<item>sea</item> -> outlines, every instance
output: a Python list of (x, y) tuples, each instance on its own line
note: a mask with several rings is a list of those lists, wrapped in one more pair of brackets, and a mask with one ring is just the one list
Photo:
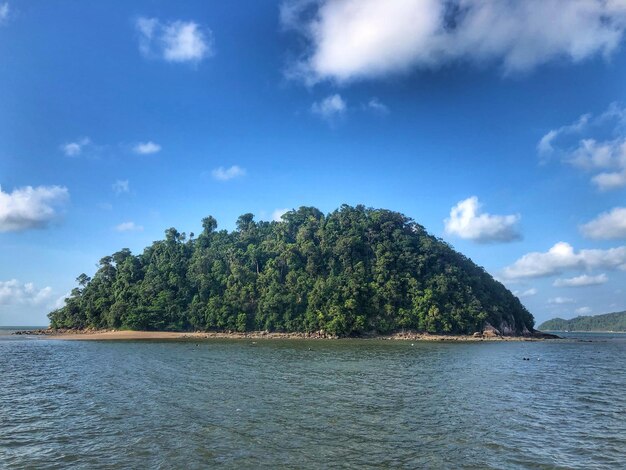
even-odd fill
[(64, 341), (11, 335), (10, 329), (0, 330), (0, 468), (149, 469), (252, 468), (389, 468), (600, 469), (626, 468), (626, 334), (562, 333), (567, 339), (535, 342), (424, 342), (369, 340), (290, 340)]

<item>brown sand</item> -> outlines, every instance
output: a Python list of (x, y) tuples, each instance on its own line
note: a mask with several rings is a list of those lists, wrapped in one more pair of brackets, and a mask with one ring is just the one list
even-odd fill
[[(108, 330), (109, 331), (79, 330), (68, 330), (57, 332), (53, 330), (40, 330), (37, 334), (45, 335), (51, 339), (66, 340), (153, 340), (176, 340), (225, 339), (306, 339), (310, 340), (319, 339), (336, 339), (318, 334), (253, 332), (244, 333), (230, 332), (189, 332)], [(422, 341), (444, 341), (448, 342), (471, 341), (535, 341), (545, 339), (537, 337), (516, 337), (488, 335), (436, 335), (408, 332), (406, 333), (396, 333), (392, 335), (382, 335), (358, 338), (357, 339), (401, 340)]]

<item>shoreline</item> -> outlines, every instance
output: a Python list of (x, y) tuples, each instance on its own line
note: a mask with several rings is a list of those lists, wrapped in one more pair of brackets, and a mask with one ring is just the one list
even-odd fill
[(185, 332), (163, 331), (111, 330), (57, 330), (30, 330), (14, 332), (15, 335), (36, 336), (44, 336), (49, 339), (60, 340), (98, 341), (141, 340), (170, 340), (247, 339), (327, 340), (331, 339), (411, 341), (463, 342), (524, 341), (542, 341), (552, 339), (562, 339), (557, 336), (539, 332), (533, 336), (504, 336), (492, 334), (457, 335), (434, 334), (413, 332), (401, 332), (385, 335), (375, 335), (355, 337), (339, 337), (315, 333), (287, 333), (258, 331), (241, 333), (237, 332)]

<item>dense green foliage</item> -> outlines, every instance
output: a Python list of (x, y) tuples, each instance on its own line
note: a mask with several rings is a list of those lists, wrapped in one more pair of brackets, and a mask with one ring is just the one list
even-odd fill
[(53, 328), (116, 328), (162, 330), (261, 330), (295, 332), (323, 331), (334, 336), (410, 329), (432, 332), (469, 333), (481, 330), (486, 321), (494, 325), (507, 324), (516, 331), (532, 330), (534, 318), (509, 291), (481, 268), (440, 240), (426, 233), (424, 228), (399, 213), (345, 205), (326, 216), (315, 208), (305, 207), (286, 213), (280, 222), (254, 222), (252, 214), (241, 215), (234, 232), (216, 231), (217, 223), (211, 216), (202, 220), (203, 231), (196, 239), (172, 228), (165, 231), (165, 240), (157, 241), (136, 257), (127, 248), (103, 258), (93, 279), (84, 274), (77, 278), (78, 284), (63, 307), (48, 314)]
[(539, 327), (541, 330), (556, 331), (615, 331), (626, 332), (626, 311), (618, 312), (606, 314), (590, 316), (579, 316), (570, 320), (566, 320), (559, 318), (552, 319), (545, 322)]

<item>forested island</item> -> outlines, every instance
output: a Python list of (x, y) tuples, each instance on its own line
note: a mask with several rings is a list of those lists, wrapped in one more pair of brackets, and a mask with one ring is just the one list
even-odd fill
[(571, 331), (602, 332), (626, 332), (626, 311), (618, 312), (589, 316), (581, 316), (568, 320), (557, 318), (551, 319), (541, 324), (540, 329), (551, 331)]
[(514, 295), (482, 268), (441, 240), (427, 233), (422, 226), (402, 214), (388, 210), (344, 205), (327, 216), (314, 207), (304, 207), (285, 213), (279, 222), (255, 221), (252, 213), (239, 216), (235, 231), (217, 230), (217, 221), (211, 216), (202, 219), (202, 232), (198, 235), (181, 233), (174, 228), (166, 229), (164, 240), (156, 241), (137, 256), (125, 248), (101, 259), (94, 277), (82, 274), (64, 306), (48, 314), (52, 328), (157, 330), (162, 331), (219, 331), (322, 332), (327, 335), (354, 336), (369, 334), (386, 334), (403, 330), (450, 334), (471, 334), (490, 327), (505, 335), (531, 335), (534, 324), (533, 317)]

